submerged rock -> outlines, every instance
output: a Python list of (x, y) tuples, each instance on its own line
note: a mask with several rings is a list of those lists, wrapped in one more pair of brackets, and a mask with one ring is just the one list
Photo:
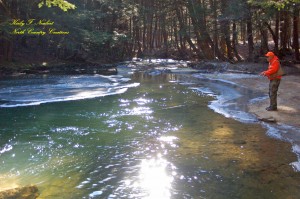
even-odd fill
[(237, 145), (243, 145), (247, 143), (245, 140), (234, 140), (233, 143)]
[(37, 186), (33, 185), (29, 186), (28, 186), (17, 188), (11, 189), (3, 191), (0, 192), (0, 198), (3, 199), (36, 199), (39, 195)]

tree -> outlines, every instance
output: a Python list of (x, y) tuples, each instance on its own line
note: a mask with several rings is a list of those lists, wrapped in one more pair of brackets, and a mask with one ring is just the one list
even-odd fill
[[(248, 46), (248, 61), (270, 49), (277, 53), (284, 48), (293, 50), (295, 58), (299, 60), (299, 0), (251, 0), (247, 1), (241, 0), (115, 0), (66, 0), (25, 0), (21, 1), (9, 0), (0, 0), (1, 27), (0, 34), (0, 60), (12, 61), (18, 59), (16, 55), (27, 55), (23, 57), (30, 59), (29, 55), (34, 53), (35, 59), (39, 57), (53, 57), (57, 59), (78, 61), (83, 60), (100, 60), (109, 62), (127, 59), (136, 56), (154, 56), (163, 58), (172, 57), (179, 58), (214, 59), (236, 61), (242, 61), (238, 48), (240, 40)], [(61, 36), (49, 35), (44, 36), (30, 35), (11, 35), (11, 19), (50, 19), (54, 21), (56, 29), (66, 29), (70, 34)], [(257, 46), (260, 47), (260, 52), (256, 51)], [(275, 45), (270, 45), (271, 39)]]
[(75, 9), (77, 7), (73, 4), (68, 2), (69, 1), (63, 0), (41, 0), (41, 1), (38, 5), (39, 9), (40, 8), (43, 6), (52, 7), (52, 6), (56, 6), (63, 10), (63, 11), (67, 11), (71, 9)]
[(298, 28), (299, 20), (299, 16), (300, 4), (296, 4), (298, 5), (294, 7), (293, 14), (293, 47), (295, 50), (295, 59), (298, 61), (300, 61), (299, 43), (299, 31), (298, 33), (299, 27)]
[[(269, 20), (271, 22), (275, 20), (275, 30), (272, 30), (271, 24), (266, 21), (265, 22), (272, 36), (275, 46), (273, 51), (278, 52), (280, 46), (281, 52), (288, 50), (290, 47), (294, 50), (295, 58), (297, 60), (299, 60), (299, 42), (298, 37), (299, 39), (298, 27), (300, 0), (284, 0), (280, 1), (270, 0), (249, 0), (248, 2), (253, 6), (259, 9), (265, 10), (262, 14), (271, 17)], [(290, 44), (291, 36), (293, 39), (293, 45), (291, 46)], [(291, 30), (294, 30), (292, 35)], [(290, 22), (293, 21), (293, 23)]]

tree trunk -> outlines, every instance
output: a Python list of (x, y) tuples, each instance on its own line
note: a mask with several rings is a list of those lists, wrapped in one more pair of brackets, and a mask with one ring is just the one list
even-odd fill
[(241, 31), (240, 29), (241, 38), (240, 38), (243, 43), (244, 46), (246, 43), (247, 33), (246, 28), (246, 24), (244, 22), (246, 21), (241, 20), (240, 25), (240, 27)]
[(199, 58), (203, 58), (203, 56), (200, 52), (196, 47), (192, 41), (190, 37), (187, 33), (186, 31), (186, 27), (183, 21), (183, 17), (182, 17), (180, 12), (179, 7), (176, 7), (176, 13), (178, 20), (180, 28), (180, 31), (183, 36), (183, 38), (187, 41), (191, 48), (192, 48), (193, 52), (195, 52)]
[(279, 24), (280, 22), (279, 17), (280, 15), (279, 10), (276, 14), (275, 27), (275, 33), (273, 37), (274, 39), (274, 45), (275, 43), (274, 50), (275, 54), (278, 54), (279, 52)]
[[(266, 25), (267, 28), (271, 34), (274, 42), (274, 51), (276, 55), (278, 52), (278, 26), (275, 27), (275, 33), (271, 27), (271, 25), (266, 22), (263, 24)], [(277, 30), (277, 34), (276, 32)]]
[(248, 48), (249, 55), (248, 59), (249, 61), (253, 61), (254, 57), (254, 46), (252, 28), (252, 23), (251, 19), (248, 19), (247, 22), (247, 32)]
[(268, 37), (267, 30), (261, 25), (260, 24), (261, 39), (261, 43), (260, 54), (264, 54), (269, 51), (268, 44)]
[(289, 15), (287, 11), (283, 11), (281, 16), (280, 23), (280, 33), (281, 49), (288, 49), (289, 41), (289, 32), (290, 28)]
[(216, 58), (217, 52), (218, 51), (219, 53), (218, 37), (218, 31), (217, 16), (218, 18), (217, 9), (216, 0), (211, 0), (211, 4), (213, 12), (213, 37), (214, 47), (213, 45), (214, 49), (214, 59)]
[(237, 22), (233, 21), (233, 25), (232, 29), (233, 33), (232, 45), (234, 54), (238, 61), (241, 61), (242, 59), (240, 56), (236, 47), (238, 42), (237, 34), (237, 30), (236, 23)]
[(151, 49), (155, 49), (157, 48), (156, 41), (157, 43), (158, 28), (158, 17), (157, 17), (153, 19), (153, 15), (152, 17), (152, 21), (155, 20), (154, 25), (154, 29), (151, 33), (152, 37), (151, 38), (151, 43), (150, 47)]
[[(190, 15), (191, 20), (193, 25), (194, 31), (194, 33), (196, 37), (198, 48), (201, 49), (202, 55), (203, 53), (204, 58), (209, 59), (213, 59), (214, 56), (211, 44), (213, 44), (212, 40), (211, 40), (209, 35), (206, 30), (205, 23), (206, 25), (206, 22), (202, 20), (206, 17), (201, 16), (199, 17), (195, 9), (195, 4), (193, 0), (188, 0), (187, 8), (188, 8)], [(197, 4), (198, 10), (200, 6), (203, 11), (204, 9), (203, 5), (198, 5)], [(205, 11), (201, 12), (204, 13), (204, 12)]]
[(293, 46), (295, 53), (295, 58), (298, 62), (300, 60), (299, 45), (299, 33), (298, 31), (299, 27), (298, 28), (299, 21), (299, 7), (295, 7), (294, 9), (293, 16)]
[(179, 46), (181, 45), (180, 39), (178, 35), (179, 34), (177, 28), (176, 20), (174, 19), (173, 18), (173, 23), (172, 21), (174, 31), (174, 35), (175, 45), (178, 51), (180, 52), (182, 47), (183, 46)]
[(254, 50), (253, 33), (252, 20), (251, 7), (249, 7), (248, 10), (248, 17), (246, 22), (247, 24), (247, 32), (248, 48), (248, 59), (249, 61), (253, 61), (254, 59)]
[(226, 47), (226, 53), (227, 57), (229, 60), (233, 60), (233, 53), (232, 55), (233, 49), (231, 45), (230, 36), (230, 20), (225, 11), (228, 5), (226, 0), (222, 0), (221, 3), (221, 7), (222, 17), (220, 21), (221, 28), (222, 38), (225, 43)]

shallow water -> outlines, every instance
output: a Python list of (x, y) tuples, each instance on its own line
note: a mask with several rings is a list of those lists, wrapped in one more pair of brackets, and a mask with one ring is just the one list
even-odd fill
[[(184, 198), (298, 198), (300, 194), (300, 173), (295, 172), (290, 163), (296, 161), (296, 156), (292, 153), (290, 144), (268, 137), (264, 128), (255, 123), (245, 123), (225, 117), (208, 107), (218, 97), (209, 90), (218, 87), (235, 95), (240, 94), (228, 88), (211, 82), (194, 79), (188, 75), (164, 74), (153, 76), (142, 73), (136, 73), (129, 77), (126, 70), (122, 75), (109, 77), (96, 76), (38, 77), (13, 82), (18, 85), (10, 85), (11, 81), (1, 81), (0, 136), (0, 190), (36, 183), (40, 191), (40, 198)], [(251, 115), (240, 117), (252, 121)], [(4, 92), (8, 88), (16, 94)]]

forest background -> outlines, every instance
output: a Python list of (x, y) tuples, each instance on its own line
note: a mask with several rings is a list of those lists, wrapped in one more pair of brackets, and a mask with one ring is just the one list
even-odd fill
[(216, 60), (232, 62), (248, 61), (255, 62), (268, 51), (272, 50), (283, 59), (288, 55), (293, 63), (300, 62), (299, 47), (299, 20), (300, 0), (148, 0), (13, 0), (0, 0), (0, 67), (4, 67), (4, 70), (11, 70), (15, 67), (30, 67), (40, 65), (49, 65), (61, 62), (104, 63), (113, 63), (131, 59), (135, 57), (146, 58), (150, 57), (157, 58), (168, 58), (188, 60)]

